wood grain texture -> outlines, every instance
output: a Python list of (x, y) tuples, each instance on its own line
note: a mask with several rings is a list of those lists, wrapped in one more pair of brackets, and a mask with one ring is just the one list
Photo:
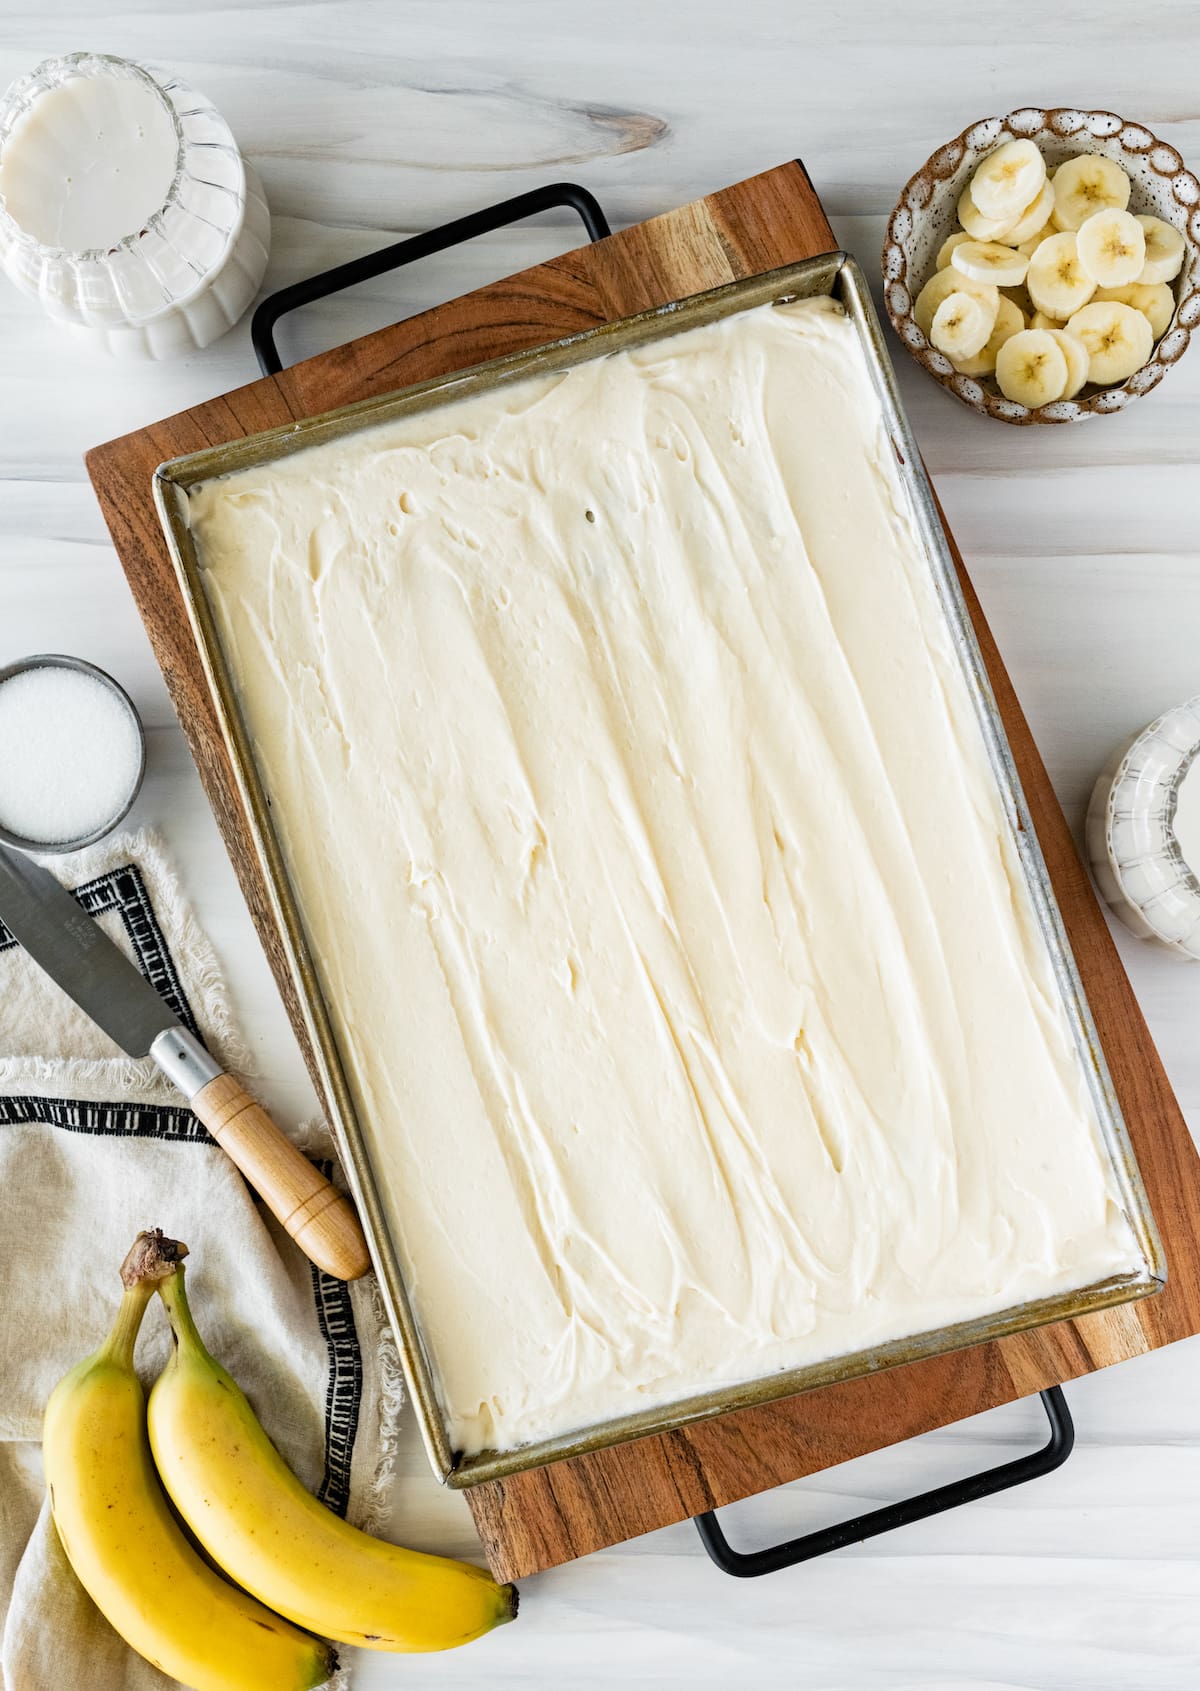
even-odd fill
[(371, 1269), (366, 1241), (353, 1206), (292, 1142), (234, 1076), (226, 1073), (213, 1078), (190, 1099), (191, 1108), (301, 1249), (319, 1267), (341, 1280), (359, 1279)]
[[(1200, 1198), (1198, 1160), (996, 648), (964, 573), (972, 612), (1036, 826), (1165, 1242), (1172, 1280), (1163, 1295), (1133, 1306), (701, 1424), (689, 1430), (612, 1449), (474, 1489), (468, 1499), (493, 1569), (504, 1578), (524, 1575), (867, 1452), (1200, 1331), (1200, 1258), (1194, 1238)], [(304, 363), (91, 452), (88, 468), (274, 969), (288, 996), (282, 962), (243, 833), (238, 802), (149, 496), (150, 474), (161, 459), (284, 420), (390, 389), (834, 246), (833, 237), (803, 168), (792, 163)]]

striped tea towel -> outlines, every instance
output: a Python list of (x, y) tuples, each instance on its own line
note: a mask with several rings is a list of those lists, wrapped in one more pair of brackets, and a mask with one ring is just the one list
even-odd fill
[[(386, 1521), (401, 1388), (395, 1352), (372, 1277), (349, 1286), (313, 1269), (254, 1199), (236, 1170), (150, 1061), (128, 1059), (41, 973), (0, 925), (0, 1417), (0, 1681), (7, 1691), (160, 1691), (171, 1682), (127, 1648), (90, 1603), (65, 1561), (44, 1504), (39, 1442), (42, 1410), (51, 1388), (70, 1366), (96, 1348), (110, 1327), (120, 1297), (119, 1264), (138, 1230), (155, 1225), (189, 1245), (189, 1287), (198, 1321), (213, 1351), (242, 1385), (284, 1456), (326, 1503), (368, 1530)], [(53, 864), (81, 904), (136, 961), (179, 1017), (235, 1072), (247, 1073), (247, 1054), (230, 1018), (212, 949), (186, 908), (156, 840), (138, 833)], [(139, 1343), (138, 1363), (148, 1384), (163, 1364), (168, 1330), (159, 1308), (150, 1306)], [(330, 1154), (324, 1129), (295, 1135), (313, 1155)]]

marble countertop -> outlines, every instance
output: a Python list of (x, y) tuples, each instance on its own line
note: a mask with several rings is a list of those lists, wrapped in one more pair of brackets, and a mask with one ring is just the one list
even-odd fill
[[(1191, 0), (970, 10), (927, 1), (837, 9), (803, 0), (694, 0), (686, 9), (636, 0), (589, 6), (534, 0), (158, 5), (132, 0), (102, 18), (75, 0), (4, 8), (0, 82), (50, 54), (88, 47), (169, 64), (216, 100), (262, 175), (275, 220), (269, 288), (551, 179), (570, 177), (593, 189), (618, 227), (799, 154), (846, 245), (874, 275), (886, 211), (914, 165), (972, 118), (1033, 101), (1078, 101), (1140, 119), (1200, 165), (1200, 18)], [(1068, 1387), (1079, 1443), (1063, 1470), (1028, 1487), (760, 1582), (731, 1582), (711, 1568), (687, 1524), (527, 1582), (520, 1624), (462, 1652), (422, 1660), (364, 1657), (355, 1681), (366, 1691), (439, 1686), (757, 1686), (829, 1691), (1097, 1691), (1193, 1691), (1200, 1665), (1200, 1347), (1193, 1341)], [(1200, 691), (1200, 353), (1193, 352), (1153, 395), (1119, 416), (1061, 429), (1010, 430), (965, 411), (897, 354), (914, 428), (1062, 801), (1078, 831), (1091, 782), (1112, 747), (1170, 704)], [(0, 289), (4, 421), (0, 428), (0, 661), (39, 649), (77, 652), (115, 673), (133, 693), (149, 728), (149, 775), (133, 820), (162, 829), (220, 957), (262, 1071), (264, 1097), (286, 1122), (313, 1109), (308, 1081), (81, 465), (86, 447), (248, 380), (256, 373), (245, 324), (199, 357), (169, 365), (114, 365), (59, 335), (7, 285)], [(785, 1536), (995, 1462), (1041, 1441), (1043, 1421), (1034, 1399), (734, 1507), (722, 1518), (739, 1544)], [(280, 330), (288, 359), (332, 345), (576, 244), (576, 228), (562, 218), (500, 233), (302, 313)], [(1119, 934), (1121, 951), (1193, 1132), (1200, 1128), (1200, 971)], [(395, 1531), (405, 1543), (469, 1556), (476, 1544), (462, 1499), (435, 1486), (410, 1424), (405, 1427)]]

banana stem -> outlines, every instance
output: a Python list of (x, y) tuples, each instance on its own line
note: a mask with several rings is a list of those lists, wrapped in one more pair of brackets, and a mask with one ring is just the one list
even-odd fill
[(101, 1353), (122, 1366), (131, 1367), (137, 1338), (146, 1308), (153, 1294), (154, 1286), (149, 1282), (140, 1282), (125, 1289), (117, 1316), (112, 1329), (101, 1348)]
[(178, 1346), (194, 1349), (204, 1356), (208, 1356), (207, 1350), (196, 1326), (188, 1303), (185, 1285), (185, 1271), (181, 1262), (170, 1275), (158, 1281), (156, 1287), (167, 1313), (175, 1342)]
[(167, 1238), (159, 1228), (139, 1232), (120, 1269), (122, 1283), (128, 1288), (144, 1280), (153, 1287), (154, 1282), (174, 1273), (179, 1262), (188, 1254), (186, 1245), (180, 1241)]
[(140, 1232), (121, 1266), (121, 1278), (125, 1290), (114, 1325), (102, 1348), (102, 1353), (125, 1366), (131, 1366), (139, 1330), (149, 1301), (163, 1277), (181, 1273), (181, 1262), (188, 1249), (181, 1241), (168, 1239), (159, 1228)]

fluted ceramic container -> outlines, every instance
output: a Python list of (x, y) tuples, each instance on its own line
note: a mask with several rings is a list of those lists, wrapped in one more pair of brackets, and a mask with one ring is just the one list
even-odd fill
[(196, 351), (225, 333), (245, 313), (259, 288), (268, 260), (270, 217), (258, 175), (243, 157), (226, 122), (210, 101), (173, 75), (157, 76), (143, 66), (107, 54), (78, 53), (46, 61), (11, 86), (0, 105), (0, 165), (17, 129), (43, 98), (77, 78), (131, 79), (161, 104), (176, 140), (175, 171), (161, 204), (135, 229), (105, 246), (78, 250), (47, 244), (21, 225), (0, 198), (0, 264), (17, 287), (40, 303), (47, 315), (119, 356), (161, 358)]
[(1100, 891), (1119, 919), (1139, 937), (1152, 940), (1185, 958), (1200, 960), (1200, 699), (1200, 695), (1167, 712), (1116, 752), (1095, 786), (1088, 811), (1086, 839), (1089, 860)]

